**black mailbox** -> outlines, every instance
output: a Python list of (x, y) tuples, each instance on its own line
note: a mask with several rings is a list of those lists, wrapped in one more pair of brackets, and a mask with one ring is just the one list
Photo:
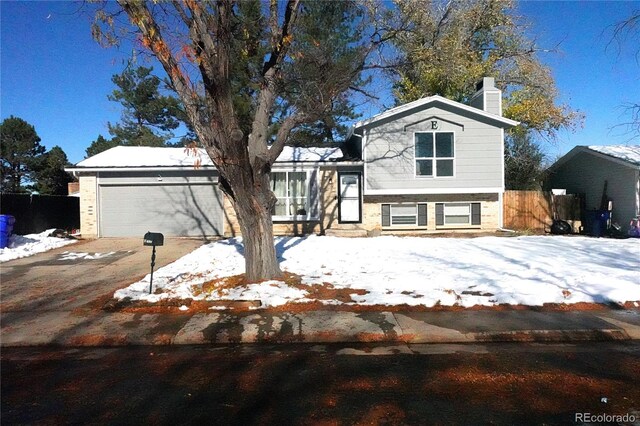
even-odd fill
[(164, 238), (163, 234), (161, 233), (148, 232), (144, 235), (143, 240), (143, 245), (146, 246), (163, 246)]

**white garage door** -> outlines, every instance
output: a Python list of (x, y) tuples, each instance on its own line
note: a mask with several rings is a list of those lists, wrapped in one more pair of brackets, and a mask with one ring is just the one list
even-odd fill
[(209, 183), (203, 184), (190, 184), (140, 185), (100, 185), (99, 190), (100, 196), (99, 215), (100, 237), (141, 237), (148, 231), (162, 233), (166, 236), (208, 236), (223, 235), (223, 218), (222, 195), (217, 185)]

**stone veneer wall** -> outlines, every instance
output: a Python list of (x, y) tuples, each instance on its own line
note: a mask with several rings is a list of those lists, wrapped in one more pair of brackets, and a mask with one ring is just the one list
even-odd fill
[[(274, 222), (274, 235), (286, 235), (323, 234), (327, 229), (342, 230), (352, 230), (357, 229), (369, 231), (380, 230), (384, 233), (423, 233), (447, 231), (455, 232), (494, 231), (499, 227), (500, 204), (498, 194), (465, 194), (419, 195), (375, 196), (364, 196), (362, 219), (362, 224), (338, 224), (337, 184), (337, 173), (335, 169), (321, 168), (319, 172), (320, 180), (319, 184), (321, 196), (320, 203), (320, 222)], [(482, 202), (481, 209), (481, 227), (444, 228), (435, 226), (435, 203), (442, 202), (478, 202)], [(427, 203), (427, 227), (409, 227), (381, 228), (381, 204), (404, 203)], [(226, 195), (224, 205), (225, 216), (224, 225), (224, 236), (229, 237), (236, 236), (241, 234), (235, 213)]]
[[(363, 222), (360, 227), (367, 230), (379, 229), (386, 233), (450, 231), (454, 232), (483, 231), (495, 231), (499, 226), (500, 205), (498, 194), (469, 194), (415, 195), (375, 196), (365, 196), (363, 207)], [(481, 227), (436, 227), (435, 204), (441, 202), (481, 202)], [(427, 227), (381, 227), (381, 204), (396, 204), (398, 203), (427, 203)]]
[(86, 238), (95, 238), (98, 236), (97, 213), (97, 176), (79, 176), (80, 192), (80, 224), (82, 236)]

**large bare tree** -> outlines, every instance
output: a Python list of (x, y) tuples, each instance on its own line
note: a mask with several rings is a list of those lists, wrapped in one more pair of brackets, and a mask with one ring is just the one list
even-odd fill
[[(632, 12), (630, 16), (626, 19), (617, 23), (613, 29), (613, 36), (612, 41), (616, 42), (621, 52), (622, 45), (628, 42), (631, 44), (635, 43), (636, 49), (635, 54), (638, 65), (640, 65), (640, 34), (640, 8)], [(629, 120), (626, 122), (619, 125), (625, 127), (626, 126), (633, 139), (640, 137), (640, 100), (628, 102), (623, 105), (629, 116)]]
[(299, 129), (319, 123), (327, 123), (337, 109), (344, 109), (348, 90), (358, 84), (367, 57), (380, 38), (366, 23), (366, 8), (351, 1), (325, 2), (293, 0), (282, 1), (185, 0), (163, 1), (117, 0), (117, 11), (113, 3), (105, 2), (98, 5), (94, 35), (100, 41), (115, 45), (122, 37), (134, 35), (139, 45), (152, 54), (164, 68), (173, 89), (178, 94), (194, 132), (219, 172), (220, 185), (236, 212), (243, 238), (247, 280), (274, 279), (282, 275), (274, 247), (271, 215), (276, 199), (270, 188), (270, 169), (289, 138)]

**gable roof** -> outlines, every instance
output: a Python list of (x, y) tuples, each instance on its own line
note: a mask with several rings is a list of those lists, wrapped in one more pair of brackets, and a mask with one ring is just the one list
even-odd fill
[(438, 95), (422, 98), (412, 102), (398, 106), (376, 115), (368, 119), (357, 122), (354, 126), (356, 128), (364, 127), (372, 124), (392, 117), (414, 109), (421, 108), (433, 103), (439, 103), (492, 120), (500, 124), (504, 128), (516, 126), (521, 123), (514, 120), (509, 119), (499, 115), (489, 113), (483, 110), (448, 99)]
[[(152, 168), (193, 169), (198, 158), (201, 163), (199, 167), (205, 169), (214, 169), (214, 165), (204, 149), (198, 149), (197, 155), (182, 148), (154, 147), (124, 146), (117, 146), (81, 161), (66, 171), (94, 169), (137, 168), (141, 169)], [(285, 146), (275, 163), (313, 163), (335, 161), (342, 157), (342, 151), (338, 148), (306, 148)]]
[(548, 170), (553, 171), (580, 153), (585, 153), (614, 162), (614, 163), (634, 168), (640, 168), (640, 145), (600, 145), (582, 146), (578, 145), (550, 166)]

